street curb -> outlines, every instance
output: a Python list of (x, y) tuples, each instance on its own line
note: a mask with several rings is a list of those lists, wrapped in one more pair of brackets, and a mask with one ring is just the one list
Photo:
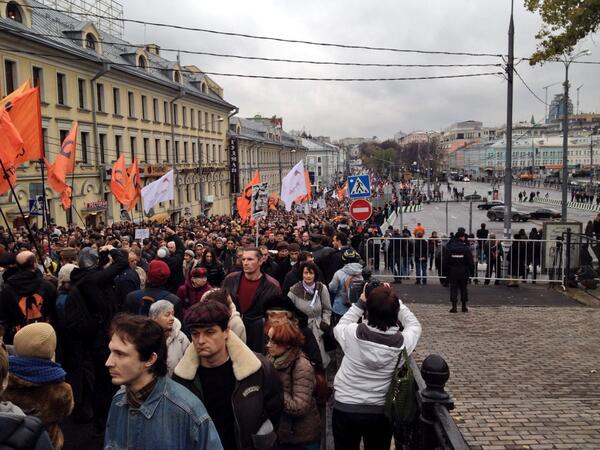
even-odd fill
[(600, 308), (600, 298), (597, 297), (591, 294), (589, 291), (578, 288), (567, 288), (565, 291), (561, 288), (556, 288), (556, 290), (560, 292), (564, 295), (576, 301), (582, 305), (594, 308)]
[[(567, 201), (567, 207), (575, 209), (584, 210), (596, 212), (600, 212), (600, 205), (596, 204), (588, 203), (575, 202)], [(537, 203), (548, 204), (558, 206), (562, 206), (562, 200), (546, 198), (537, 198), (533, 201)]]

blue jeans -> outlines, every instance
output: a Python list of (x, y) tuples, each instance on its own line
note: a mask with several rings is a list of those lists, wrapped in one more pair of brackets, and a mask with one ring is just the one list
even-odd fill
[(418, 283), (427, 284), (427, 260), (416, 260), (415, 262), (416, 274), (416, 280)]

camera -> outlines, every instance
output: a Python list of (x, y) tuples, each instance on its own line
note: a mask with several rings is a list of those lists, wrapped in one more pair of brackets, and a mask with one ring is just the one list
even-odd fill
[(365, 266), (361, 273), (363, 279), (352, 281), (349, 287), (348, 297), (348, 301), (347, 306), (358, 301), (364, 289), (366, 298), (372, 291), (372, 290), (378, 287), (382, 284), (380, 280), (376, 278), (372, 278), (372, 270)]

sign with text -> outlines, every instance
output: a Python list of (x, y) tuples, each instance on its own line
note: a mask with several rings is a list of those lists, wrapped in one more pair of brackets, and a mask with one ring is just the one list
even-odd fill
[(150, 232), (148, 228), (144, 228), (142, 229), (135, 229), (135, 239), (137, 240), (141, 240), (146, 239), (150, 237)]
[(239, 172), (238, 143), (237, 138), (230, 138), (228, 143), (229, 155), (229, 163), (230, 185), (230, 193), (240, 193)]

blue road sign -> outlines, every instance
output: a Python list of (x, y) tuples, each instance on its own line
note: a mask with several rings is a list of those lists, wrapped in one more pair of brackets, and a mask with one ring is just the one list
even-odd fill
[(359, 175), (357, 176), (350, 176), (348, 179), (348, 190), (350, 199), (365, 198), (371, 196), (371, 188), (369, 175)]

